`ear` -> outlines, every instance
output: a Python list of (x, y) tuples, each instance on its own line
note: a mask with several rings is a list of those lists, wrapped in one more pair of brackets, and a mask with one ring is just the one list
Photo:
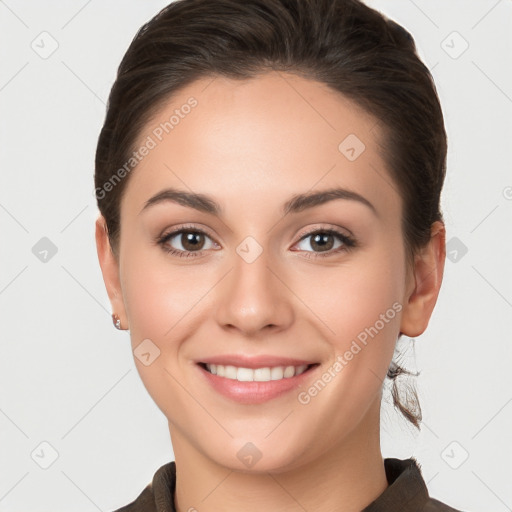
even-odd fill
[(414, 265), (407, 294), (404, 298), (404, 305), (400, 328), (400, 332), (409, 337), (416, 337), (424, 332), (428, 324), (438, 296), (443, 276), (446, 253), (445, 228), (443, 222), (437, 221), (431, 226), (431, 237), (429, 243), (415, 255)]
[(119, 274), (119, 263), (111, 248), (106, 222), (101, 214), (96, 222), (96, 229), (95, 233), (97, 252), (100, 265), (107, 293), (111, 303), (112, 310), (120, 319), (122, 329), (128, 329), (128, 322), (123, 299)]

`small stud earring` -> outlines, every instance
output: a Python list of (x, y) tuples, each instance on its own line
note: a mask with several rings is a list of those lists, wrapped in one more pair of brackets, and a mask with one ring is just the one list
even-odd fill
[(117, 314), (112, 314), (112, 317), (113, 323), (116, 328), (116, 329), (121, 330), (121, 321)]

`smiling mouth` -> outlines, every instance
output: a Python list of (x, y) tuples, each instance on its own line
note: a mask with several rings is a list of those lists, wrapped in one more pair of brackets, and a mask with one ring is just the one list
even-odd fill
[(302, 374), (319, 365), (319, 363), (298, 365), (299, 366), (281, 366), (254, 368), (237, 367), (232, 365), (209, 364), (205, 363), (198, 363), (202, 368), (213, 375), (224, 378), (241, 382), (267, 382), (291, 378)]

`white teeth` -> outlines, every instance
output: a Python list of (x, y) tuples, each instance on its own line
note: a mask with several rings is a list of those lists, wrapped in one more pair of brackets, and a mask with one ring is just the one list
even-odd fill
[(287, 368), (286, 366), (284, 373), (284, 377), (287, 378), (292, 377), (295, 373), (295, 368), (292, 366), (288, 366)]
[(235, 366), (227, 365), (229, 366), (225, 366), (224, 377), (230, 379), (237, 379), (237, 369)]
[(302, 374), (308, 367), (308, 365), (301, 365), (296, 367), (290, 366), (267, 367), (254, 369), (225, 365), (206, 364), (206, 367), (209, 372), (215, 375), (226, 378), (243, 382), (248, 382), (252, 381), (265, 382), (287, 378)]
[(284, 371), (283, 367), (274, 367), (272, 368), (271, 369), (271, 380), (279, 380), (284, 378)]
[[(271, 369), (267, 367), (268, 368), (259, 368), (255, 369), (251, 372), (255, 378), (252, 380), (265, 382), (271, 380)], [(240, 371), (242, 369), (239, 369), (239, 373)]]
[[(235, 375), (235, 379), (239, 381), (251, 381), (255, 380), (254, 377), (254, 371), (250, 369), (244, 368), (237, 368), (236, 371)], [(230, 378), (229, 374), (227, 377)]]

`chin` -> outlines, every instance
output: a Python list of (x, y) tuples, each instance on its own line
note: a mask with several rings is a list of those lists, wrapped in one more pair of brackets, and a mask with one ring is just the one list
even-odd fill
[(247, 438), (241, 439), (232, 439), (226, 447), (221, 444), (214, 445), (221, 449), (212, 451), (208, 449), (208, 454), (213, 462), (236, 472), (249, 474), (282, 473), (298, 468), (306, 463), (304, 456), (303, 449), (304, 444), (302, 441), (300, 447), (284, 446), (282, 440), (277, 438), (274, 441), (264, 440), (260, 442), (256, 441), (248, 441)]

